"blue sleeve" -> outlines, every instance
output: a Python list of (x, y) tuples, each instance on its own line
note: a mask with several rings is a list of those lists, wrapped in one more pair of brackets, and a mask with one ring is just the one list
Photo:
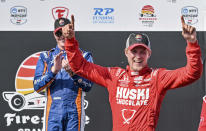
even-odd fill
[[(91, 90), (93, 83), (90, 81), (84, 78), (77, 75), (72, 76), (73, 79), (75, 84), (81, 88), (82, 88), (83, 91), (87, 92)], [(89, 62), (93, 63), (93, 61), (91, 53), (87, 52), (83, 54), (84, 58)]]
[(37, 92), (39, 92), (46, 88), (50, 86), (54, 80), (55, 74), (51, 72), (50, 67), (49, 69), (46, 61), (45, 55), (47, 55), (47, 53), (45, 52), (43, 53), (41, 53), (38, 61), (37, 64), (35, 72), (34, 81), (33, 79), (34, 90)]

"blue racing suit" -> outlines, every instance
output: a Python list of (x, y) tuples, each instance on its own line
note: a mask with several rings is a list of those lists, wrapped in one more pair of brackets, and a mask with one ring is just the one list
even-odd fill
[[(52, 50), (41, 53), (37, 64), (35, 73), (34, 82), (34, 89), (36, 92), (40, 92), (46, 89), (47, 98), (45, 114), (45, 123), (44, 127), (46, 131), (80, 131), (84, 130), (84, 121), (85, 117), (84, 106), (84, 93), (90, 90), (93, 83), (81, 77), (74, 74), (72, 75), (65, 71), (63, 67), (57, 74), (51, 73), (51, 68), (54, 63), (54, 57), (62, 51), (57, 47), (52, 49)], [(87, 61), (92, 62), (92, 58), (91, 53), (87, 52), (81, 50), (82, 54)], [(65, 50), (63, 54), (65, 60), (67, 58)]]

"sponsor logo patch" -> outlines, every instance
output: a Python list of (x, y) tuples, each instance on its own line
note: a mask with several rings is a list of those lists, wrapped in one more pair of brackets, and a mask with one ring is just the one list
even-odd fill
[(26, 23), (27, 21), (27, 8), (23, 6), (15, 6), (10, 9), (10, 15), (11, 13), (10, 18), (11, 23), (18, 25), (21, 25)]
[(181, 9), (181, 13), (184, 17), (185, 21), (186, 24), (191, 25), (198, 23), (198, 8), (193, 6), (186, 6)]
[(115, 10), (113, 9), (115, 8), (94, 8), (93, 10), (94, 12), (92, 20), (93, 18), (93, 24), (113, 24), (115, 21), (114, 15), (113, 15)]
[(141, 22), (143, 26), (149, 27), (153, 27), (153, 25), (155, 22), (156, 20), (157, 22), (157, 17), (156, 16), (154, 7), (150, 5), (147, 5), (143, 6), (143, 7), (140, 13), (139, 14), (139, 19)]
[(53, 17), (55, 20), (62, 17), (64, 18), (68, 18), (69, 13), (69, 9), (65, 7), (55, 7), (52, 9), (52, 13)]

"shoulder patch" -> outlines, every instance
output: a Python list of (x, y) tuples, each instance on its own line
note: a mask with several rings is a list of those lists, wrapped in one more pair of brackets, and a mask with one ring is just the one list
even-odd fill
[(48, 52), (46, 51), (42, 53), (45, 59), (49, 58), (48, 57)]
[(158, 71), (160, 70), (158, 69), (152, 69), (151, 77), (156, 76)]
[(115, 76), (119, 76), (121, 72), (121, 69), (117, 69), (116, 74), (115, 72)]
[(116, 77), (120, 77), (119, 78), (125, 73), (125, 70), (121, 68), (115, 67), (114, 67), (116, 71), (114, 72)]

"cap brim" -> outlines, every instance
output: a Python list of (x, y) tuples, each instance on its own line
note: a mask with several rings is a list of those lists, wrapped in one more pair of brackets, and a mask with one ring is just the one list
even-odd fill
[(57, 32), (63, 28), (61, 27), (59, 27), (55, 29), (54, 32), (56, 35), (56, 31)]
[(151, 54), (151, 49), (147, 46), (145, 44), (137, 43), (135, 44), (134, 44), (128, 47), (129, 50), (131, 50), (135, 48), (136, 47), (142, 47), (146, 48)]

